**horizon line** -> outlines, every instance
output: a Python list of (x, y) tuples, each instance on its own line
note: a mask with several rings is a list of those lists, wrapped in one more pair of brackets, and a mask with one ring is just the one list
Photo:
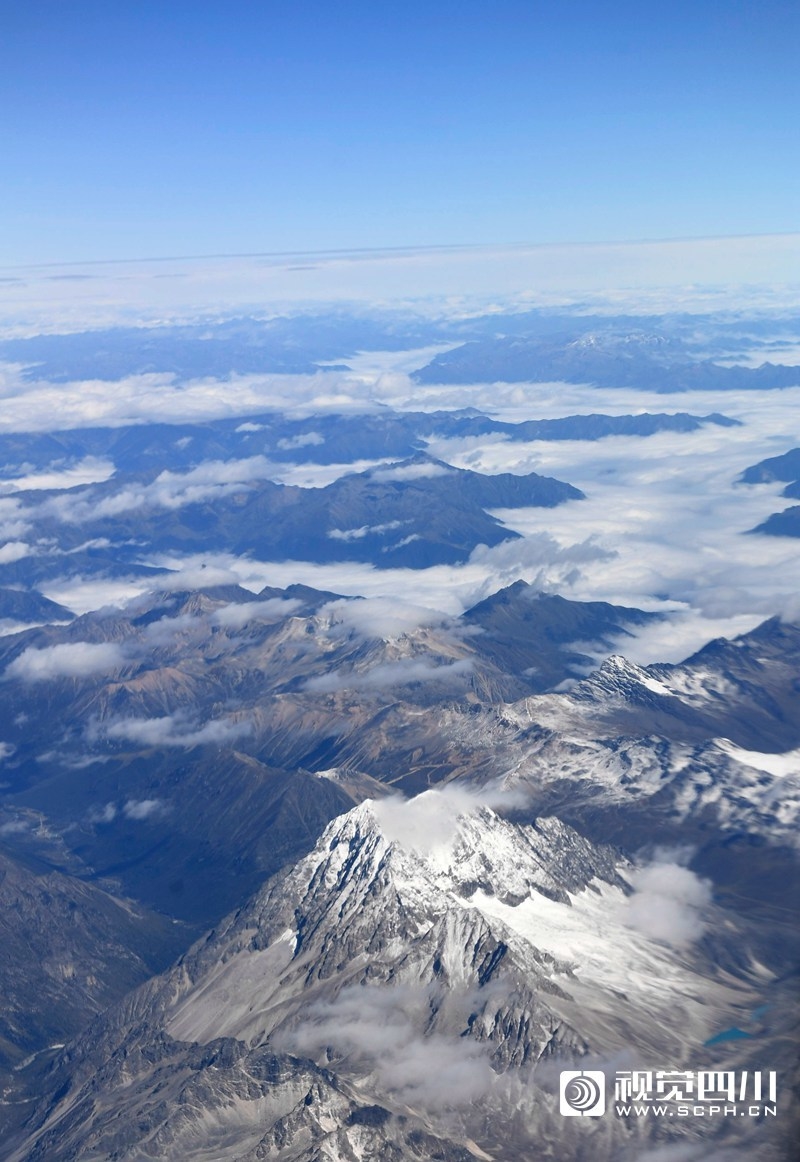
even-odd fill
[(618, 246), (625, 247), (754, 239), (800, 238), (799, 229), (791, 231), (706, 235), (686, 235), (667, 237), (651, 237), (635, 239), (557, 242), (476, 243), (405, 245), (374, 247), (347, 247), (313, 250), (276, 250), (131, 257), (3, 264), (0, 269), (32, 271), (68, 267), (127, 265), (139, 263), (194, 262), (231, 259), (284, 258), (331, 258), (347, 256), (362, 257), (370, 256), (427, 253), (448, 253), (472, 251), (545, 250)]

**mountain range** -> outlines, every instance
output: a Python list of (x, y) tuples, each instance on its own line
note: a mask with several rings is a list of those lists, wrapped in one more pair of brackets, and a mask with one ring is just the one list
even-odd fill
[[(792, 319), (722, 315), (605, 316), (560, 309), (425, 317), (388, 312), (229, 318), (4, 339), (0, 352), (21, 406), (45, 389), (94, 424), (101, 399), (105, 426), (61, 428), (55, 418), (9, 419), (0, 444), (0, 1157), (11, 1162), (406, 1162), (789, 1162), (799, 1127), (797, 829), (800, 806), (800, 625), (781, 569), (758, 571), (757, 548), (790, 562), (793, 546), (742, 535), (781, 483), (797, 497), (798, 451), (741, 466), (790, 442), (777, 428), (778, 396), (758, 422), (759, 453), (740, 451), (752, 433), (723, 413), (592, 413), (522, 419), (533, 388), (497, 389), (497, 416), (488, 379), (561, 381), (660, 391), (795, 386), (797, 369), (757, 361), (790, 346)], [(778, 1116), (729, 1117), (563, 1116), (558, 1097), (562, 1070), (614, 1077), (630, 1070), (776, 1073)], [(141, 383), (177, 422), (139, 423), (129, 375)], [(272, 398), (268, 374), (295, 375), (278, 411), (241, 402)], [(792, 507), (753, 530), (793, 536)], [(709, 511), (734, 522), (704, 539)], [(461, 396), (473, 373), (486, 390)], [(697, 470), (713, 492), (697, 501)], [(728, 409), (752, 422), (740, 398)]]
[(617, 332), (606, 330), (542, 338), (503, 336), (473, 340), (436, 356), (412, 375), (418, 384), (465, 384), (495, 382), (567, 382), (614, 388), (630, 387), (662, 393), (695, 391), (760, 390), (798, 386), (800, 375), (798, 368), (765, 362), (756, 367), (718, 363), (711, 359), (699, 359), (681, 341), (663, 333), (642, 331)]
[[(582, 1157), (581, 1132), (557, 1114), (557, 1072), (577, 1062), (667, 1062), (670, 1068), (777, 1067), (785, 1081), (780, 1127), (747, 1126), (734, 1144), (742, 1157), (786, 1158), (797, 930), (791, 890), (800, 784), (797, 668), (800, 628), (774, 619), (738, 639), (715, 641), (680, 665), (636, 666), (613, 654), (587, 678), (574, 678), (647, 619), (640, 611), (543, 595), (518, 582), (454, 619), (411, 627), (384, 606), (297, 587), (254, 595), (235, 587), (149, 595), (131, 605), (0, 639), (5, 690), (4, 837), (16, 867), (8, 883), (27, 926), (38, 927), (37, 972), (20, 988), (20, 942), (7, 943), (0, 969), (21, 1014), (36, 989), (40, 1023), (7, 1022), (5, 1115), (13, 1159), (179, 1157), (317, 1159)], [(601, 1158), (638, 1157), (652, 1139), (642, 1119), (599, 1126), (589, 1148)], [(715, 1126), (682, 1123), (661, 1140), (696, 1150)], [(36, 918), (51, 897), (59, 901), (50, 932)], [(92, 926), (69, 929), (65, 918), (77, 907)], [(23, 716), (33, 711), (43, 728), (31, 738)]]

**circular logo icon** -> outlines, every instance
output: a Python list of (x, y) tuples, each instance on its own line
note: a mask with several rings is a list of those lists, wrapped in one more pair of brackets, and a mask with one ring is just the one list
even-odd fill
[(571, 1108), (581, 1113), (595, 1107), (601, 1100), (601, 1089), (597, 1082), (590, 1076), (581, 1075), (571, 1079), (566, 1086), (564, 1092), (564, 1099)]
[(605, 1095), (606, 1081), (605, 1074), (598, 1070), (568, 1070), (561, 1072), (560, 1083), (560, 1112), (562, 1116), (581, 1117), (599, 1117), (605, 1113)]

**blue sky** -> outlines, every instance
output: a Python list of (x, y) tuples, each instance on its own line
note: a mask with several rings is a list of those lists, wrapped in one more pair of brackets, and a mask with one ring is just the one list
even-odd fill
[(793, 0), (594, 1), (476, 0), (385, 3), (248, 0), (101, 0), (31, 0), (4, 6), (0, 52), (1, 151), (0, 242), (4, 264), (272, 251), (488, 243), (551, 243), (793, 231), (800, 228), (800, 6)]

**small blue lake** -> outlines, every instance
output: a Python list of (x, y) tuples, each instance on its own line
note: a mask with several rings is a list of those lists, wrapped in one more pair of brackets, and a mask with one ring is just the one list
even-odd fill
[(711, 1046), (725, 1042), (746, 1039), (751, 1039), (753, 1035), (737, 1027), (733, 1027), (719, 1033), (704, 1043), (705, 1046)]

